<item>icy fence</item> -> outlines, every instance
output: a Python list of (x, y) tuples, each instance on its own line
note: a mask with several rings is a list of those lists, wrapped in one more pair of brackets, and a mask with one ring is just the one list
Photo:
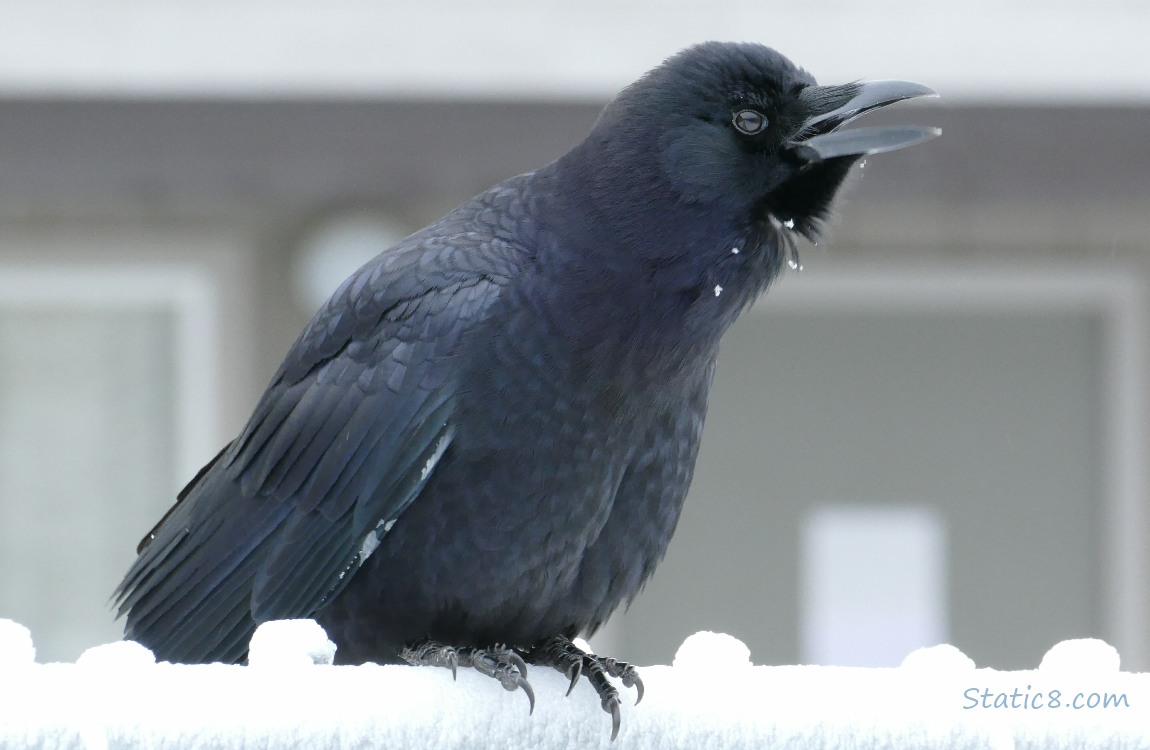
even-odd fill
[(211, 748), (225, 750), (279, 748), (614, 748), (918, 748), (986, 749), (1037, 748), (1150, 748), (1150, 675), (1119, 672), (1118, 653), (1101, 641), (1066, 641), (1052, 648), (1037, 670), (1010, 672), (980, 669), (953, 647), (943, 646), (913, 652), (898, 669), (752, 666), (745, 646), (731, 637), (701, 632), (685, 641), (672, 665), (642, 668), (647, 693), (641, 705), (632, 707), (633, 691), (624, 690), (622, 733), (614, 744), (609, 740), (610, 722), (585, 680), (566, 699), (567, 679), (553, 670), (533, 669), (529, 676), (538, 698), (533, 716), (528, 714), (528, 698), (470, 670), (461, 670), (455, 684), (448, 670), (399, 666), (330, 666), (331, 648), (321, 630), (308, 620), (267, 624), (253, 641), (250, 666), (156, 664), (149, 650), (125, 641), (89, 649), (75, 664), (36, 664), (28, 630), (0, 619), (0, 749)]

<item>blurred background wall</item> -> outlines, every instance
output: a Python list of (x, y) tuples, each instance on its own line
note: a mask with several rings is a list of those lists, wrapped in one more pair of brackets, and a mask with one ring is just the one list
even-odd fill
[(802, 249), (803, 271), (791, 273), (732, 330), (725, 344), (692, 497), (666, 561), (642, 596), (600, 634), (597, 646), (639, 663), (668, 662), (684, 637), (700, 629), (727, 631), (749, 643), (756, 663), (896, 664), (913, 647), (949, 640), (986, 667), (1031, 668), (1057, 639), (1096, 635), (1120, 647), (1126, 668), (1150, 669), (1150, 519), (1145, 472), (1150, 201), (1150, 8), (1130, 1), (973, 2), (943, 8), (886, 0), (862, 7), (847, 2), (500, 3), (420, 2), (158, 3), (0, 2), (0, 428), (0, 614), (32, 627), (42, 660), (67, 659), (120, 634), (107, 601), (139, 541), (198, 467), (239, 430), (283, 353), (326, 293), (364, 259), (492, 183), (550, 161), (581, 139), (612, 92), (689, 43), (712, 38), (766, 42), (827, 82), (895, 76), (930, 83), (944, 98), (874, 117), (942, 126), (942, 140), (865, 162), (825, 243)]

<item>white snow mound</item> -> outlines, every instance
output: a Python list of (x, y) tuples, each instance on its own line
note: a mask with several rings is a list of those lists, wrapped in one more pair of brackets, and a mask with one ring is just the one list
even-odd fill
[(1093, 674), (1118, 673), (1120, 666), (1120, 655), (1114, 647), (1102, 640), (1090, 638), (1063, 641), (1053, 646), (1044, 656), (1038, 668), (1043, 671)]
[(0, 619), (0, 676), (9, 669), (32, 664), (35, 660), (35, 649), (31, 633), (29, 629), (9, 619)]
[(310, 618), (264, 622), (256, 630), (250, 642), (248, 660), (249, 666), (260, 668), (324, 665), (333, 664), (336, 645), (329, 639), (321, 626)]

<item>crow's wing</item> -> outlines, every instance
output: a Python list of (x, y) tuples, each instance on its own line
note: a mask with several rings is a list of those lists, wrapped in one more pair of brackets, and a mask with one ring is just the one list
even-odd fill
[(492, 191), (373, 260), (341, 286), (293, 346), (241, 435), (198, 474), (163, 520), (141, 543), (140, 555), (117, 590), (121, 614), (129, 616), (125, 635), (152, 648), (159, 659), (190, 662), (243, 660), (255, 624), (272, 619), (309, 616), (340, 590), (401, 513), (414, 500), (454, 436), (451, 413), (458, 375), (450, 357), (465, 331), (483, 320), (490, 306), (523, 261), (523, 255), (507, 237), (507, 195)]

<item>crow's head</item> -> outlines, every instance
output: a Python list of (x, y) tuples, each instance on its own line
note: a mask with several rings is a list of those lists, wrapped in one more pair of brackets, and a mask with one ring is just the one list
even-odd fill
[(773, 50), (760, 45), (709, 42), (683, 50), (624, 90), (603, 112), (591, 137), (610, 153), (622, 171), (654, 188), (669, 192), (679, 205), (701, 204), (746, 220), (784, 224), (813, 240), (851, 165), (863, 156), (911, 146), (940, 134), (937, 129), (913, 126), (838, 129), (868, 111), (909, 98), (935, 95), (929, 87), (902, 81), (883, 81), (818, 87), (813, 77)]

